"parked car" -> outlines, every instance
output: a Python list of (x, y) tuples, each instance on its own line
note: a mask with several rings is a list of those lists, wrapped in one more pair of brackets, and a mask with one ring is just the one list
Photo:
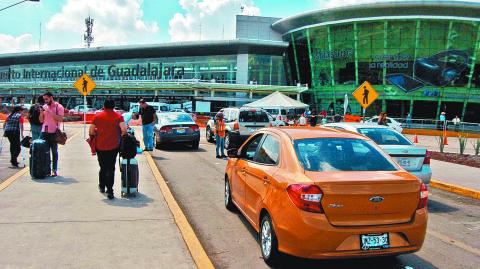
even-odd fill
[(176, 112), (187, 113), (185, 110), (181, 109), (171, 109), (170, 112)]
[(164, 144), (179, 143), (186, 143), (191, 145), (193, 149), (199, 149), (200, 133), (199, 126), (194, 122), (190, 115), (186, 113), (172, 112), (167, 112), (165, 113), (156, 113), (158, 121), (154, 128), (154, 138), (155, 148), (160, 149)]
[(228, 151), (229, 158), (225, 172), (224, 202), (228, 210), (238, 209), (259, 234), (263, 259), (269, 264), (276, 264), (280, 252), (300, 257), (320, 259), (391, 256), (418, 251), (423, 245), (427, 224), (427, 187), (414, 176), (404, 170), (373, 141), (362, 135), (325, 128), (300, 128), (268, 128), (257, 131), (238, 149), (232, 149)]
[(281, 118), (280, 116), (274, 117), (276, 116), (269, 114), (271, 113), (267, 113), (268, 117), (269, 117), (270, 125), (273, 127), (287, 126), (287, 123), (285, 121), (281, 120)]
[(400, 133), (385, 126), (369, 125), (358, 123), (330, 123), (323, 126), (341, 130), (345, 130), (362, 134), (370, 138), (392, 157), (406, 170), (421, 179), (423, 183), (428, 184), (430, 183), (432, 172), (430, 165), (430, 153), (426, 148), (415, 146), (410, 140)]
[[(225, 148), (227, 149), (238, 146), (242, 143), (255, 131), (262, 128), (270, 126), (270, 121), (267, 113), (264, 109), (246, 108), (225, 108), (218, 111), (224, 113), (226, 135), (225, 136)], [(207, 141), (212, 142), (214, 141), (214, 119), (210, 119), (207, 123), (206, 128), (206, 137)]]
[[(169, 105), (165, 103), (155, 102), (147, 102), (148, 105), (152, 106), (155, 110), (157, 112), (168, 112), (169, 110)], [(138, 113), (139, 111), (139, 103), (130, 103), (129, 113), (130, 112), (134, 112)]]
[(93, 107), (86, 105), (77, 105), (79, 106), (75, 106), (72, 110), (70, 110), (71, 112), (80, 113), (92, 113), (96, 111)]
[[(387, 117), (387, 122), (388, 126), (396, 131), (401, 133), (403, 130), (402, 124), (392, 118)], [(378, 116), (375, 116), (365, 121), (366, 124), (370, 124), (377, 125), (378, 120)]]

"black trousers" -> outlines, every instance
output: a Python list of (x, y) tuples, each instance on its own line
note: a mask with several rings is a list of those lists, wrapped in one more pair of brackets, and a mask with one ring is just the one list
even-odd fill
[(116, 160), (118, 152), (118, 148), (113, 150), (105, 151), (101, 151), (97, 150), (98, 161), (100, 166), (99, 177), (99, 187), (102, 188), (106, 187), (108, 193), (113, 192), (114, 179), (115, 173), (115, 168)]
[(12, 165), (16, 165), (18, 164), (17, 159), (21, 151), (20, 140), (20, 133), (18, 132), (12, 132), (14, 133), (9, 133), (7, 136), (8, 139), (10, 144), (10, 149), (11, 159), (10, 161)]

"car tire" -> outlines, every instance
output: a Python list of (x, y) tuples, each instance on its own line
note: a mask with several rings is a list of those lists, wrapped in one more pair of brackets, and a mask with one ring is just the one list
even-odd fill
[(154, 134), (154, 148), (156, 149), (160, 149), (160, 143), (158, 143), (156, 134)]
[(198, 140), (197, 140), (193, 142), (192, 141), (191, 145), (194, 150), (198, 150), (199, 149), (199, 145), (200, 141)]
[(206, 140), (211, 143), (215, 142), (214, 141), (214, 136), (212, 132), (211, 133), (211, 128), (208, 126), (207, 125), (206, 132)]
[(228, 178), (225, 178), (224, 201), (226, 209), (230, 211), (235, 211), (236, 207), (232, 200), (230, 183)]
[(229, 133), (227, 132), (225, 133), (224, 142), (224, 147), (226, 150), (230, 150), (228, 149), (232, 148), (231, 138)]
[(278, 250), (278, 243), (276, 235), (271, 218), (268, 214), (265, 214), (262, 219), (260, 225), (260, 243), (263, 260), (270, 266), (274, 266), (278, 264), (280, 258), (280, 254)]

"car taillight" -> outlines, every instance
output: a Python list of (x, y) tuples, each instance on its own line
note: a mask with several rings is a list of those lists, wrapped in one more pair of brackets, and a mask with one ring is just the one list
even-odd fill
[(237, 131), (239, 130), (239, 125), (237, 121), (235, 121), (234, 126), (234, 130)]
[(423, 164), (430, 164), (431, 154), (431, 152), (427, 150), (424, 158)]
[(197, 125), (194, 125), (190, 126), (190, 129), (194, 132), (200, 131), (199, 130), (199, 126)]
[(421, 209), (426, 207), (427, 206), (428, 196), (428, 190), (426, 184), (422, 183), (421, 185), (420, 192), (420, 198), (419, 203), (417, 207), (417, 209)]
[(165, 126), (161, 127), (159, 131), (161, 132), (159, 133), (167, 133), (171, 131), (172, 129), (172, 127), (168, 126)]
[(318, 186), (314, 185), (306, 184), (293, 184), (287, 187), (287, 192), (293, 203), (300, 209), (306, 211), (318, 213), (324, 213), (321, 203), (321, 201), (323, 194), (322, 190)]

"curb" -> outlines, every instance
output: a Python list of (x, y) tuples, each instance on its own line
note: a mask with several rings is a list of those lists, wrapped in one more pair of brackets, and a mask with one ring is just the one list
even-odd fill
[(449, 192), (458, 194), (467, 197), (480, 200), (480, 191), (463, 187), (457, 185), (445, 183), (440, 181), (435, 180), (431, 180), (430, 184), (429, 185), (434, 188), (441, 189)]

